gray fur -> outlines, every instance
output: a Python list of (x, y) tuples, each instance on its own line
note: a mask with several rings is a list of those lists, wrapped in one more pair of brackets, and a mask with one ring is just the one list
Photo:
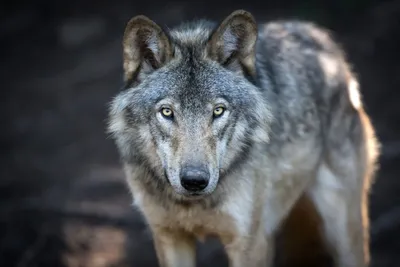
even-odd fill
[[(145, 65), (145, 53), (134, 65), (134, 69), (126, 69), (126, 89), (115, 97), (111, 105), (109, 129), (119, 150), (136, 203), (155, 232), (157, 221), (151, 211), (161, 209), (166, 214), (183, 209), (182, 218), (191, 224), (205, 227), (200, 220), (192, 222), (194, 216), (223, 212), (235, 194), (249, 197), (251, 205), (260, 205), (263, 228), (268, 241), (302, 193), (306, 193), (314, 202), (326, 223), (326, 234), (337, 253), (337, 267), (368, 266), (368, 250), (363, 247), (368, 238), (364, 231), (359, 240), (346, 240), (349, 231), (363, 231), (368, 228), (363, 209), (367, 202), (367, 196), (378, 153), (378, 144), (358, 93), (357, 82), (342, 51), (325, 30), (310, 23), (297, 21), (278, 21), (260, 25), (252, 40), (252, 18), (246, 12), (235, 24), (227, 19), (228, 31), (222, 31), (219, 24), (203, 20), (184, 24), (166, 33), (169, 43), (162, 43), (167, 48), (165, 60), (147, 68), (140, 77), (131, 75)], [(211, 174), (209, 186), (199, 195), (193, 196), (180, 185), (179, 171), (184, 164), (206, 164)], [(329, 223), (329, 213), (336, 210), (330, 201), (343, 200), (342, 210), (337, 214), (355, 226), (347, 229), (345, 223)], [(162, 105), (171, 106), (174, 112), (174, 120), (164, 119), (158, 112)], [(217, 103), (223, 103), (227, 109), (222, 117), (212, 120), (213, 107)], [(227, 212), (233, 219), (239, 219), (237, 213), (253, 218), (249, 210)], [(152, 39), (151, 51), (159, 53), (156, 41)], [(243, 225), (244, 221), (234, 226), (236, 232), (241, 232), (239, 225)], [(344, 231), (335, 237), (332, 231)], [(165, 267), (172, 262), (164, 259)], [(143, 203), (144, 199), (150, 199), (151, 203)], [(164, 220), (173, 220), (165, 214)], [(188, 228), (183, 225), (175, 230)]]

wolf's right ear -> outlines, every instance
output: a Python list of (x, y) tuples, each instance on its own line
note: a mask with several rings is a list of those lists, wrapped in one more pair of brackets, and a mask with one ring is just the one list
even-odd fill
[(126, 82), (139, 83), (144, 77), (165, 64), (172, 56), (172, 52), (170, 40), (161, 27), (147, 17), (142, 15), (131, 18), (126, 27), (123, 38), (123, 57), (124, 77)]
[(210, 38), (208, 45), (209, 56), (227, 68), (237, 72), (241, 72), (245, 71), (250, 74), (254, 75), (255, 71), (255, 46), (257, 38), (257, 27), (256, 22), (252, 14), (244, 10), (236, 10), (230, 14), (227, 18), (225, 18), (213, 33)]

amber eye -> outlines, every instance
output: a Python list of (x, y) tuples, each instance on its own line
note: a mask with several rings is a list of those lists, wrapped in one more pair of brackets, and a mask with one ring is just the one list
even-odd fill
[(162, 108), (161, 110), (161, 114), (166, 118), (171, 119), (173, 117), (173, 113), (171, 109), (169, 108)]
[(215, 108), (213, 114), (215, 118), (222, 116), (225, 110), (225, 108), (221, 106), (219, 106)]

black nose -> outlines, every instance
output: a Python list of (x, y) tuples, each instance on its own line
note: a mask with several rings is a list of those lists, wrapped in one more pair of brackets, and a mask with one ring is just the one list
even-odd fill
[(181, 185), (187, 190), (193, 192), (200, 191), (206, 188), (209, 182), (209, 173), (207, 169), (203, 167), (186, 167), (182, 169), (181, 174)]

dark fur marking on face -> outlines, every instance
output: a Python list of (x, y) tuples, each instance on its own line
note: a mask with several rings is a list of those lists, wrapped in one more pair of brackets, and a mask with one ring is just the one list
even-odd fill
[(174, 153), (177, 153), (179, 146), (179, 139), (176, 137), (172, 137), (171, 140), (171, 146), (173, 150)]
[[(165, 133), (164, 129), (162, 127), (159, 123), (155, 123), (155, 127), (158, 132), (161, 136), (162, 141), (163, 140), (166, 140), (167, 137), (169, 137), (167, 133)], [(157, 134), (152, 132), (154, 131), (151, 131), (152, 136), (153, 140), (154, 139), (154, 142), (156, 142), (155, 140), (153, 137), (153, 134)]]
[(149, 165), (144, 162), (142, 162), (142, 166), (146, 169), (146, 172), (148, 172), (148, 177), (151, 177), (151, 179), (143, 179), (143, 184), (145, 184), (147, 189), (149, 193), (153, 194), (157, 194), (160, 192), (164, 191), (163, 189), (167, 186), (167, 182), (168, 183), (164, 177), (160, 177)]
[[(227, 131), (231, 126), (234, 127), (238, 118), (238, 117), (237, 113), (233, 112), (232, 111), (230, 118), (229, 116), (228, 120), (224, 126), (221, 130), (219, 134), (219, 138), (222, 139), (224, 135), (225, 135)], [(229, 137), (227, 141), (229, 144), (230, 139)]]
[(227, 125), (230, 127), (226, 129), (228, 130), (228, 129), (232, 130), (228, 133), (227, 144), (229, 145), (233, 137), (234, 131), (235, 131), (235, 127), (237, 122), (238, 116), (236, 116), (231, 124)]
[(168, 184), (171, 185), (171, 183), (168, 177), (168, 175), (166, 170), (164, 167), (164, 176)]
[(128, 106), (123, 109), (122, 113), (126, 120), (127, 124), (134, 126), (135, 124), (139, 123), (139, 118), (135, 117), (132, 112), (131, 107)]
[(209, 137), (206, 139), (211, 151), (215, 151), (217, 146), (216, 145), (216, 140), (214, 140), (214, 138), (210, 136), (211, 137)]
[(251, 134), (249, 130), (245, 133), (245, 137), (243, 143), (243, 147), (240, 152), (241, 153), (237, 154), (231, 163), (223, 174), (223, 176), (219, 178), (222, 179), (223, 177), (227, 176), (238, 169), (240, 169), (241, 166), (246, 163), (249, 157), (251, 149), (252, 148), (254, 144), (251, 140)]
[[(248, 125), (247, 127), (250, 129), (255, 129), (259, 123), (258, 119), (254, 117), (254, 114), (248, 114), (244, 113), (244, 118)], [(251, 103), (250, 104), (251, 106)]]

